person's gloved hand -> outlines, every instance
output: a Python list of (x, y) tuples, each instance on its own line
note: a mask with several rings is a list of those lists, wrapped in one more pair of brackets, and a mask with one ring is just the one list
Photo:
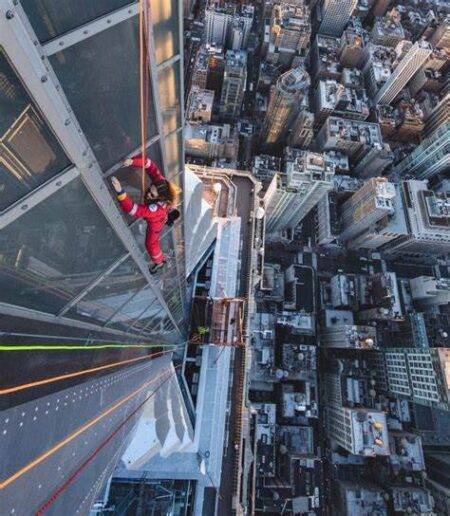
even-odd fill
[(116, 193), (120, 193), (122, 191), (122, 187), (120, 181), (114, 176), (111, 177), (111, 182), (113, 187), (116, 192)]
[(124, 167), (128, 167), (132, 165), (133, 161), (131, 158), (127, 158), (127, 159), (123, 161), (123, 165)]
[(180, 217), (180, 211), (176, 209), (174, 209), (169, 212), (168, 217), (167, 224), (168, 226), (172, 226), (176, 220)]

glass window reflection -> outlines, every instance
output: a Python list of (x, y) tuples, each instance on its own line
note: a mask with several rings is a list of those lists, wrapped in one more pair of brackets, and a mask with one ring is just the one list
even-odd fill
[(151, 10), (151, 17), (153, 22), (156, 56), (157, 63), (159, 64), (179, 53), (179, 34), (178, 11), (178, 4), (177, 0), (150, 0)]
[(0, 47), (0, 212), (40, 185), (68, 167), (70, 163), (56, 139), (10, 65), (4, 53)]
[(121, 307), (129, 301), (131, 297), (141, 290), (147, 283), (139, 268), (131, 257), (128, 258), (107, 275), (101, 282), (84, 296), (65, 316), (86, 320), (90, 322), (97, 322), (103, 323), (111, 319), (116, 312), (120, 311)]
[[(139, 42), (137, 17), (134, 17), (51, 56), (50, 60), (61, 83), (77, 118), (103, 170), (108, 169), (139, 146), (141, 140), (140, 129), (139, 87), (138, 46)], [(151, 97), (149, 101), (148, 132), (149, 138), (156, 134), (156, 122)]]
[(168, 178), (178, 183), (179, 181), (178, 174), (183, 168), (183, 164), (182, 159), (184, 158), (182, 155), (182, 135), (181, 130), (180, 132), (171, 134), (165, 138), (165, 147), (167, 166), (168, 174)]
[(0, 231), (0, 301), (56, 314), (75, 296), (81, 292), (104, 271), (126, 252), (123, 245), (82, 183), (81, 179), (75, 179)]
[(40, 42), (45, 42), (68, 31), (73, 29), (131, 3), (130, 0), (64, 0), (64, 2), (60, 0), (22, 0), (21, 4), (33, 27)]
[(105, 326), (128, 332), (131, 325), (132, 326), (134, 321), (138, 319), (143, 314), (147, 308), (155, 302), (155, 295), (152, 289), (148, 286), (140, 290), (137, 294), (136, 294), (124, 305), (120, 309)]
[(180, 105), (181, 93), (180, 89), (181, 85), (180, 80), (180, 63), (178, 62), (163, 69), (158, 73), (159, 91), (159, 97), (161, 105), (161, 114), (162, 112), (164, 134), (166, 135), (174, 131), (181, 126), (181, 110)]

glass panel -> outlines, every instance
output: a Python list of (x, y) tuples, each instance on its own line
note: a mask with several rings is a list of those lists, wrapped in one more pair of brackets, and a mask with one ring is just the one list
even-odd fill
[[(141, 182), (142, 170), (137, 168), (129, 167), (123, 167), (113, 174), (121, 181), (124, 188), (131, 198), (136, 202), (141, 202)], [(151, 145), (147, 152), (149, 157), (157, 163), (158, 167), (162, 170), (162, 162), (158, 143)], [(131, 223), (137, 219), (124, 214), (128, 221), (128, 223)], [(146, 178), (146, 188), (149, 184), (149, 180), (147, 175)]]
[(39, 41), (44, 42), (66, 32), (113, 11), (130, 3), (130, 0), (64, 0), (64, 3), (60, 0), (22, 0), (21, 4), (29, 19), (38, 37)]
[(90, 322), (106, 322), (134, 295), (142, 289), (147, 283), (139, 268), (131, 257), (129, 257), (109, 274), (95, 287), (84, 296), (65, 316), (89, 321)]
[(156, 59), (158, 64), (170, 58), (179, 52), (179, 35), (178, 12), (178, 4), (177, 0), (150, 0), (151, 8), (151, 16), (153, 24), (156, 56)]
[(130, 299), (111, 320), (106, 326), (125, 331), (129, 331), (132, 322), (139, 318), (150, 305), (156, 303), (155, 301), (156, 297), (151, 287), (147, 286)]
[(70, 162), (34, 104), (7, 60), (6, 56), (0, 47), (0, 211), (4, 209), (69, 166)]
[(176, 177), (183, 168), (182, 143), (182, 132), (180, 132), (171, 134), (165, 138), (165, 148), (167, 165), (168, 177), (169, 179), (179, 183), (179, 179)]
[(166, 135), (174, 131), (181, 126), (181, 111), (180, 104), (181, 98), (180, 67), (180, 63), (178, 62), (173, 65), (162, 70), (158, 73), (159, 91), (159, 96), (161, 107), (161, 111), (163, 119), (164, 133)]
[(0, 301), (56, 314), (76, 295), (86, 288), (89, 284), (126, 252), (125, 248), (82, 183), (81, 179), (76, 179), (0, 231)]
[[(134, 17), (49, 57), (77, 118), (103, 169), (108, 169), (140, 145), (139, 71), (138, 63), (139, 47), (137, 17)], [(156, 134), (156, 124), (151, 97), (149, 102), (148, 139)]]
[(158, 301), (153, 303), (134, 321), (133, 328), (137, 330), (141, 330), (149, 326), (151, 322), (155, 320), (158, 316), (162, 317), (164, 313), (164, 310)]

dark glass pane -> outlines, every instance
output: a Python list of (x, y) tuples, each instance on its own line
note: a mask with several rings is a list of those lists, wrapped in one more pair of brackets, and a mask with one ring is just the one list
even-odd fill
[(163, 131), (166, 135), (174, 131), (181, 126), (181, 109), (180, 105), (181, 97), (180, 68), (180, 63), (178, 62), (173, 65), (165, 68), (158, 73), (159, 92), (159, 96), (163, 121)]
[[(141, 141), (140, 126), (138, 47), (139, 43), (137, 18), (135, 17), (93, 36), (54, 55), (50, 59), (77, 118), (103, 169), (108, 169), (138, 147)], [(151, 98), (149, 98), (148, 138), (156, 134), (156, 123)]]
[(151, 13), (154, 31), (155, 46), (157, 63), (159, 64), (179, 53), (179, 34), (178, 11), (178, 4), (177, 0), (151, 0)]
[(0, 301), (56, 314), (76, 295), (86, 288), (89, 284), (126, 252), (123, 245), (82, 183), (81, 179), (76, 179), (36, 206), (0, 231)]
[(129, 301), (131, 297), (141, 290), (147, 283), (139, 268), (131, 257), (129, 257), (109, 274), (95, 287), (82, 298), (65, 316), (86, 320), (90, 322), (105, 322), (109, 320), (123, 305)]
[(130, 0), (22, 0), (21, 4), (29, 19), (38, 37), (39, 41), (44, 42), (66, 32), (113, 11), (130, 3)]
[(0, 48), (0, 211), (4, 209), (69, 166), (70, 162), (34, 104)]

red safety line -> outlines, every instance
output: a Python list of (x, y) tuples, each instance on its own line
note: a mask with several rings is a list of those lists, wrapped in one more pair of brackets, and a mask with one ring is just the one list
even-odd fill
[[(139, 410), (169, 379), (173, 377), (175, 373), (173, 372), (139, 405), (94, 451), (79, 467), (50, 497), (35, 513), (36, 516), (42, 516), (59, 497), (92, 461), (101, 451), (117, 434), (123, 427)], [(174, 368), (176, 369), (181, 366), (179, 365)]]

